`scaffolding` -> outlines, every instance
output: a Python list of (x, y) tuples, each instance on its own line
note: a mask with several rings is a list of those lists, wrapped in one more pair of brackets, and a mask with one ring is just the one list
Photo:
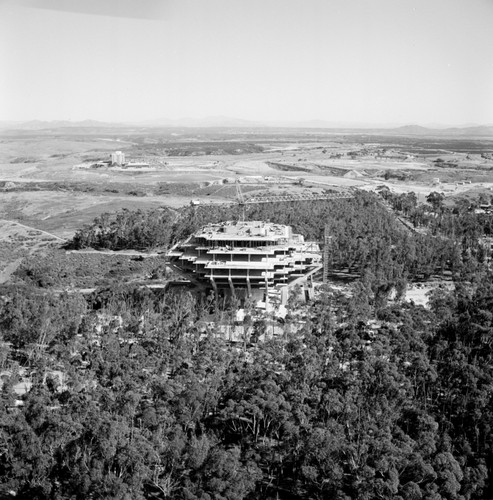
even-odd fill
[(169, 265), (189, 279), (205, 286), (209, 285), (214, 289), (229, 290), (233, 297), (241, 289), (250, 297), (254, 291), (262, 291), (267, 298), (270, 291), (284, 287), (291, 287), (304, 281), (315, 272), (322, 268), (319, 244), (312, 242), (305, 242), (303, 236), (293, 233), (290, 226), (258, 221), (232, 221), (208, 225), (197, 231), (186, 240), (178, 243), (168, 253)]

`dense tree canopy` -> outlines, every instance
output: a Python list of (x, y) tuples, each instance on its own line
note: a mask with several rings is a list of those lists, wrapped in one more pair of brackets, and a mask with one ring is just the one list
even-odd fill
[[(75, 295), (58, 297), (59, 308), (36, 291), (21, 288), (1, 309), (2, 341), (13, 345), (4, 362), (0, 435), (0, 490), (3, 497), (14, 493), (21, 498), (161, 498), (165, 499), (332, 498), (470, 499), (491, 496), (493, 455), (492, 412), (492, 287), (485, 280), (482, 286), (435, 292), (429, 310), (406, 303), (381, 307), (366, 300), (371, 291), (362, 282), (360, 292), (349, 299), (327, 289), (306, 309), (304, 322), (285, 321), (284, 334), (244, 350), (226, 343), (215, 326), (204, 329), (198, 321), (206, 312), (191, 294), (154, 293), (135, 289), (108, 290), (88, 302)], [(23, 406), (15, 406), (15, 386), (28, 371), (32, 387), (22, 398)], [(29, 356), (41, 342), (33, 331), (44, 332), (44, 348)]]
[[(33, 285), (10, 288), (0, 301), (0, 365), (2, 382), (0, 396), (0, 497), (34, 499), (110, 498), (119, 499), (335, 499), (470, 500), (493, 497), (493, 285), (487, 255), (480, 257), (480, 239), (490, 231), (488, 222), (469, 212), (453, 212), (440, 203), (421, 212), (425, 232), (407, 230), (373, 195), (359, 194), (352, 200), (300, 204), (297, 212), (266, 205), (248, 207), (247, 217), (289, 224), (309, 239), (321, 240), (326, 226), (331, 237), (331, 269), (354, 277), (348, 295), (323, 286), (315, 301), (290, 312), (283, 322), (274, 323), (268, 316), (244, 321), (244, 340), (234, 345), (225, 339), (220, 323), (234, 323), (234, 305), (215, 304), (214, 297), (200, 297), (189, 292), (156, 291), (114, 284), (85, 297), (75, 293), (49, 292)], [(112, 217), (105, 215), (76, 235), (73, 245), (113, 248), (168, 246), (208, 222), (233, 219), (240, 214), (230, 207), (187, 207), (184, 211), (120, 212)], [(422, 279), (435, 274), (456, 279), (453, 292), (441, 287), (431, 294), (428, 309), (388, 297), (392, 288), (402, 292), (408, 280)], [(421, 210), (414, 197), (408, 194), (389, 201), (409, 220)], [(257, 341), (269, 326), (275, 326), (278, 335)], [(210, 322), (211, 311), (219, 321)]]

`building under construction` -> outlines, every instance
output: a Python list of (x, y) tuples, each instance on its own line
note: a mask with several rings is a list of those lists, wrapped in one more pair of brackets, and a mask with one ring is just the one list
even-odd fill
[(290, 226), (256, 221), (242, 221), (210, 224), (197, 231), (186, 240), (175, 245), (168, 254), (170, 266), (198, 284), (212, 289), (217, 293), (230, 294), (240, 299), (248, 297), (267, 302), (272, 299), (285, 304), (289, 288), (300, 284), (309, 296), (311, 289), (311, 276), (322, 268), (320, 248), (317, 243), (305, 242), (302, 235), (294, 234)]

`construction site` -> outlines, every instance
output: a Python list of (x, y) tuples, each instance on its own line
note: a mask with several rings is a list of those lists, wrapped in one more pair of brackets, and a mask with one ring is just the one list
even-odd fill
[(170, 266), (200, 287), (212, 289), (216, 295), (228, 298), (233, 297), (243, 303), (247, 298), (253, 301), (259, 306), (268, 309), (273, 306), (286, 304), (290, 291), (298, 286), (304, 299), (310, 298), (313, 294), (312, 276), (322, 269), (322, 257), (319, 245), (315, 242), (305, 242), (302, 235), (293, 233), (292, 228), (288, 226), (259, 221), (232, 221), (206, 225), (185, 240), (175, 245), (168, 254)]

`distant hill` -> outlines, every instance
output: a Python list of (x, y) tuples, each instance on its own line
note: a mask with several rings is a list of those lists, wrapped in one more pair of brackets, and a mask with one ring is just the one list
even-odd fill
[(214, 116), (199, 119), (191, 118), (154, 120), (136, 123), (112, 123), (93, 120), (75, 121), (60, 120), (52, 121), (45, 121), (35, 120), (23, 122), (16, 122), (0, 121), (0, 130), (12, 132), (17, 131), (25, 133), (36, 131), (47, 133), (64, 130), (68, 133), (96, 132), (102, 130), (108, 132), (113, 129), (143, 132), (157, 128), (187, 128), (272, 129), (324, 130), (335, 133), (417, 136), (422, 137), (428, 136), (447, 137), (482, 137), (493, 138), (493, 125), (475, 125), (459, 127), (439, 128), (416, 125), (409, 125), (394, 127), (365, 126), (354, 124), (343, 124), (319, 120), (289, 122), (283, 121), (260, 122), (220, 116)]

